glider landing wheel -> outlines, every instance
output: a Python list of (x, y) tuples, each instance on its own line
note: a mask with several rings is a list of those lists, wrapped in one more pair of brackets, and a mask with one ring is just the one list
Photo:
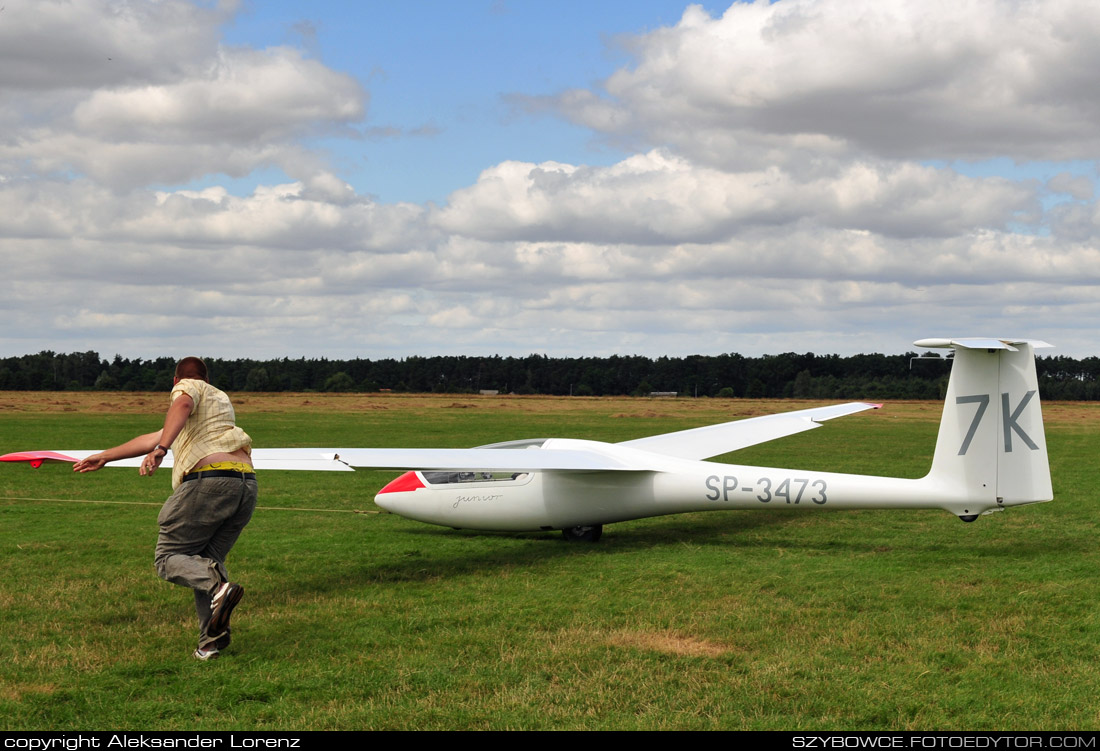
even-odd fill
[(590, 526), (577, 526), (562, 529), (562, 533), (565, 539), (571, 542), (597, 542), (602, 535), (603, 530), (602, 525), (594, 525)]

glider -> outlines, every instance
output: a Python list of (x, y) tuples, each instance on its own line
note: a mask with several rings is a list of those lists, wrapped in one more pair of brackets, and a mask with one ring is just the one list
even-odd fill
[[(952, 370), (930, 473), (920, 480), (725, 464), (706, 459), (821, 426), (822, 422), (882, 405), (858, 402), (764, 416), (616, 443), (556, 438), (514, 441), (467, 449), (253, 449), (256, 469), (351, 471), (353, 467), (411, 469), (379, 490), (374, 501), (382, 508), (410, 519), (461, 529), (496, 530), (561, 530), (567, 539), (596, 541), (607, 523), (685, 512), (737, 508), (940, 508), (968, 522), (1010, 506), (1049, 501), (1053, 497), (1034, 359), (1034, 348), (1052, 346), (1036, 339), (921, 339), (916, 346), (954, 349)], [(95, 451), (39, 451), (4, 455), (2, 461), (75, 462)], [(139, 466), (138, 458), (114, 462), (110, 466)]]

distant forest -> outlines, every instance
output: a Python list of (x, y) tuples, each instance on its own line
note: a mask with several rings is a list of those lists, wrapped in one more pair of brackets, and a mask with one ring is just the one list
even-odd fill
[[(683, 397), (857, 399), (943, 399), (950, 368), (948, 359), (934, 353), (893, 355), (867, 354), (848, 356), (787, 353), (750, 358), (734, 353), (710, 356), (666, 357), (619, 356), (582, 358), (441, 356), (372, 360), (286, 359), (207, 359), (213, 384), (229, 392), (269, 392), (277, 391), (471, 393), (492, 389), (503, 393), (582, 396), (635, 395), (676, 392)], [(0, 358), (0, 390), (66, 390), (167, 391), (171, 388), (174, 363), (172, 358), (106, 360), (94, 351), (66, 354), (44, 351), (34, 355)], [(1038, 357), (1037, 364), (1042, 398), (1050, 400), (1100, 400), (1100, 358)]]

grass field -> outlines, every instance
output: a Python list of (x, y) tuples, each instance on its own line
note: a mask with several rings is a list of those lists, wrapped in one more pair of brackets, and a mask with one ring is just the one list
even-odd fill
[[(1093, 729), (1100, 728), (1100, 635), (1096, 488), (1100, 410), (1093, 404), (1044, 404), (1056, 500), (962, 523), (943, 511), (733, 511), (675, 516), (611, 525), (598, 545), (566, 544), (558, 533), (515, 534), (455, 532), (377, 512), (372, 496), (395, 472), (264, 473), (260, 508), (228, 563), (248, 592), (234, 619), (234, 645), (213, 664), (191, 660), (196, 630), (189, 592), (159, 580), (151, 568), (157, 510), (168, 493), (169, 478), (116, 469), (77, 477), (64, 466), (0, 465), (0, 623), (0, 729)], [(524, 397), (271, 395), (237, 394), (238, 419), (259, 446), (469, 446), (512, 438), (560, 436), (621, 440), (809, 404), (712, 400), (581, 399)], [(940, 404), (909, 402), (831, 422), (823, 428), (742, 452), (741, 463), (919, 477), (930, 464)], [(165, 395), (0, 393), (0, 450), (102, 448), (159, 427)]]

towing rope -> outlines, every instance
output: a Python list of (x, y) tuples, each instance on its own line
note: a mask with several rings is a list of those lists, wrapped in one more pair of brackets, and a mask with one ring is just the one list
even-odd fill
[[(50, 502), (96, 504), (128, 505), (151, 506), (158, 507), (163, 505), (163, 502), (141, 502), (74, 499), (23, 497), (6, 497), (0, 496), (0, 501), (43, 501)], [(274, 507), (257, 505), (256, 510), (275, 510), (313, 512), (347, 513), (356, 514), (382, 514), (387, 512), (380, 510), (359, 510), (289, 507)]]

